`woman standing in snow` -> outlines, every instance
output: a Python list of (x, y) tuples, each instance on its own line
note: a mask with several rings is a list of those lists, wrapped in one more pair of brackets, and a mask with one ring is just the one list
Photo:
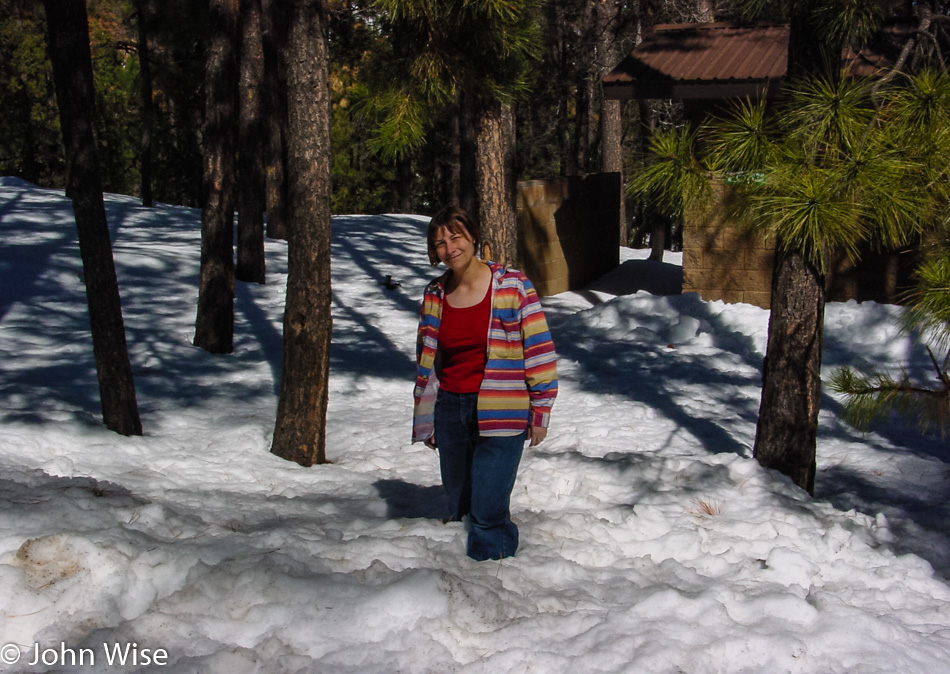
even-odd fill
[(428, 256), (434, 267), (443, 262), (449, 271), (428, 284), (424, 292), (417, 337), (417, 377), (414, 392), (413, 442), (420, 441), (439, 452), (441, 473), (453, 521), (469, 515), (467, 554), (475, 560), (498, 559), (514, 555), (518, 544), (518, 529), (510, 519), (509, 502), (525, 440), (535, 446), (545, 439), (550, 413), (557, 391), (556, 353), (536, 291), (523, 273), (476, 257), (481, 238), (477, 224), (462, 210), (446, 206), (431, 219), (427, 232)]

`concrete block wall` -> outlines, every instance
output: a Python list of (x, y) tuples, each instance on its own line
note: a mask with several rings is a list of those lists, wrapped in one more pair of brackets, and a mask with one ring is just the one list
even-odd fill
[(582, 288), (619, 265), (620, 197), (620, 173), (604, 173), (557, 179), (519, 182), (517, 188), (517, 205), (519, 236), (519, 251), (524, 272), (532, 280), (541, 297)]
[(684, 220), (683, 231), (683, 292), (697, 292), (706, 301), (720, 300), (731, 303), (743, 302), (766, 308), (770, 308), (771, 283), (775, 244), (763, 237), (746, 231), (723, 216), (726, 209), (717, 204), (704, 209), (691, 211)]
[[(696, 209), (684, 218), (683, 241), (683, 292), (697, 292), (706, 301), (720, 300), (731, 303), (743, 302), (770, 309), (771, 282), (775, 251), (773, 241), (762, 236), (747, 232), (725, 217), (726, 207), (720, 202), (703, 210)], [(830, 256), (825, 282), (827, 301), (871, 300), (883, 303), (900, 303), (913, 284), (912, 273), (917, 260), (914, 248), (891, 251), (880, 251), (866, 245), (860, 247), (860, 260), (852, 261), (841, 251), (834, 251)], [(728, 199), (728, 188), (720, 192), (720, 199)]]

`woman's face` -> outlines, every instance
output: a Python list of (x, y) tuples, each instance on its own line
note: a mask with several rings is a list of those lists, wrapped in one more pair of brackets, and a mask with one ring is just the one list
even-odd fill
[(433, 242), (436, 254), (441, 262), (451, 269), (456, 270), (461, 270), (467, 267), (475, 257), (475, 247), (474, 242), (468, 233), (463, 227), (459, 227), (456, 232), (444, 227), (440, 227), (436, 232)]

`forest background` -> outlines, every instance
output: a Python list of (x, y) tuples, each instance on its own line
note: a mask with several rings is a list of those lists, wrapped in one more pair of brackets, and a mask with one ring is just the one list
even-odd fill
[[(96, 121), (102, 186), (105, 191), (146, 197), (170, 204), (201, 207), (204, 68), (207, 57), (208, 3), (180, 0), (90, 0), (88, 7), (96, 98)], [(730, 7), (701, 0), (590, 2), (586, 0), (550, 0), (539, 5), (540, 49), (525, 92), (515, 103), (514, 169), (518, 180), (548, 179), (603, 170), (602, 79), (655, 23), (730, 19)], [(380, 150), (378, 140), (382, 114), (375, 85), (385, 56), (400, 48), (399, 37), (388, 30), (378, 4), (365, 0), (331, 0), (327, 3), (332, 107), (332, 213), (428, 213), (457, 198), (460, 135), (457, 106), (449, 105), (432, 113), (423, 144), (397, 158)], [(63, 187), (65, 163), (41, 5), (23, 0), (0, 0), (0, 175), (16, 176), (43, 187)], [(678, 124), (678, 111), (670, 102), (628, 102), (622, 103), (622, 153), (626, 174), (637, 160), (651, 131)], [(642, 212), (632, 203), (625, 211), (632, 244), (639, 245), (649, 239)], [(146, 143), (149, 149), (148, 186), (142, 186)]]
[[(621, 170), (630, 177), (663, 128), (680, 126), (678, 106), (668, 101), (607, 102), (601, 80), (655, 23), (731, 20), (733, 5), (705, 0), (535, 0), (432, 3), (426, 0), (317, 0), (286, 5), (278, 0), (210, 0), (206, 3), (103, 0), (86, 3), (90, 15), (53, 29), (71, 3), (45, 0), (45, 13), (24, 0), (0, 0), (4, 20), (0, 34), (0, 172), (46, 187), (59, 187), (81, 173), (66, 169), (58, 119), (69, 116), (84, 122), (94, 107), (96, 140), (69, 151), (82, 158), (98, 143), (102, 163), (89, 162), (87, 196), (110, 192), (138, 195), (146, 207), (156, 201), (202, 208), (202, 260), (195, 344), (214, 353), (232, 352), (234, 284), (231, 201), (240, 193), (237, 280), (263, 282), (263, 247), (262, 232), (263, 193), (244, 201), (266, 181), (269, 236), (285, 239), (287, 231), (271, 226), (294, 220), (290, 250), (307, 254), (304, 266), (291, 265), (286, 316), (297, 317), (290, 291), (300, 280), (302, 317), (319, 302), (320, 348), (285, 348), (284, 372), (309, 372), (325, 384), (327, 363), (290, 363), (287, 353), (327, 353), (329, 338), (329, 217), (334, 213), (430, 213), (445, 203), (467, 204), (476, 191), (473, 213), (490, 228), (493, 259), (513, 262), (513, 181)], [(944, 236), (948, 219), (944, 141), (950, 140), (950, 89), (940, 41), (930, 36), (941, 76), (922, 75), (910, 88), (914, 105), (902, 129), (895, 127), (854, 119), (866, 132), (814, 138), (821, 165), (799, 176), (774, 170), (764, 216), (793, 213), (787, 192), (809, 213), (806, 245), (784, 246), (776, 270), (803, 262), (773, 284), (772, 318), (788, 316), (808, 329), (770, 329), (770, 335), (802, 335), (803, 344), (779, 344), (796, 362), (766, 363), (761, 419), (773, 419), (778, 408), (789, 412), (791, 434), (773, 442), (783, 461), (767, 464), (786, 472), (788, 447), (806, 447), (800, 486), (812, 491), (823, 318), (823, 265), (805, 254), (841, 240), (850, 247), (891, 227), (902, 245), (927, 228)], [(833, 23), (822, 3), (765, 4), (756, 0), (734, 0), (737, 15), (764, 18), (790, 11), (789, 71), (816, 78), (825, 58), (881, 19), (919, 14), (916, 36), (926, 38), (925, 24), (945, 24), (946, 7), (870, 0), (856, 15), (847, 4), (835, 8)], [(93, 84), (82, 105), (59, 92), (60, 116), (56, 116), (52, 70), (57, 69), (56, 88), (80, 72), (65, 50), (46, 47), (47, 17), (50, 37), (91, 39)], [(908, 392), (938, 401), (941, 420), (950, 419), (950, 354), (938, 369), (939, 391), (899, 382), (841, 387), (841, 393), (875, 397), (875, 410), (890, 406), (888, 395)], [(656, 254), (677, 214), (628, 206), (619, 240), (636, 247), (649, 235)], [(924, 310), (950, 342), (950, 296), (943, 281), (934, 287), (938, 311)], [(691, 158), (660, 152), (658, 167), (681, 177), (709, 172)], [(809, 403), (801, 409), (771, 399), (769, 381), (789, 382), (791, 400), (803, 399), (796, 382), (809, 381)], [(850, 183), (870, 190), (897, 208), (881, 220), (878, 206), (861, 213)], [(896, 153), (903, 159), (893, 191), (874, 172)], [(829, 89), (825, 118), (837, 129), (846, 121), (838, 94)], [(879, 155), (858, 154), (854, 140), (881, 142)], [(746, 123), (741, 130), (756, 144), (775, 141)], [(911, 158), (926, 179), (907, 186)], [(950, 245), (939, 244), (940, 262), (950, 275)], [(665, 182), (680, 201), (684, 186), (673, 178)], [(828, 156), (843, 159), (843, 172), (829, 171)], [(115, 320), (116, 350), (124, 352), (120, 320)], [(743, 174), (763, 166), (726, 162)], [(265, 172), (251, 163), (263, 144)], [(806, 194), (820, 177), (824, 195)], [(291, 133), (273, 130), (290, 118)], [(233, 178), (234, 145), (240, 181)], [(249, 114), (258, 100), (266, 112)], [(287, 168), (285, 183), (272, 175)], [(119, 319), (117, 290), (112, 314)], [(795, 300), (807, 290), (808, 303)]]

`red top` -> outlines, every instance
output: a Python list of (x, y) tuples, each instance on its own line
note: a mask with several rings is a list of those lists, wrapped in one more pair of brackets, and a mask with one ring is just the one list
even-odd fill
[(470, 307), (458, 308), (452, 307), (447, 299), (443, 306), (438, 341), (441, 354), (441, 368), (438, 375), (441, 388), (451, 393), (478, 393), (483, 378), (487, 355), (488, 335), (491, 308), (490, 289), (479, 303)]

